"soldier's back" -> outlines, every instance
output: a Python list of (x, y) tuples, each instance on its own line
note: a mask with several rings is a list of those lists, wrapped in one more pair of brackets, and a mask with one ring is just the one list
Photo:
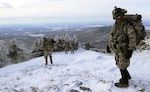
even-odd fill
[(46, 38), (43, 42), (43, 46), (44, 50), (51, 50), (52, 48), (52, 43), (50, 38)]

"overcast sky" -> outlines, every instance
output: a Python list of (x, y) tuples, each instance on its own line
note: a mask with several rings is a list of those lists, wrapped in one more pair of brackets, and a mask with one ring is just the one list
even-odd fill
[(150, 19), (150, 0), (0, 0), (0, 24), (5, 24), (10, 23), (8, 24), (13, 24), (20, 23), (18, 24), (27, 23), (33, 23), (31, 24), (38, 23), (71, 23), (90, 22), (108, 22), (113, 21), (112, 16), (112, 11), (115, 5), (116, 6), (126, 9), (130, 14), (134, 14), (139, 13), (137, 14), (142, 14), (144, 22), (145, 21), (149, 21)]

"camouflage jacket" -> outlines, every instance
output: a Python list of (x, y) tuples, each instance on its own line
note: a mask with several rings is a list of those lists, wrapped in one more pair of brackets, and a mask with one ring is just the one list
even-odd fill
[(46, 38), (48, 39), (43, 40), (42, 49), (44, 50), (48, 50), (46, 51), (51, 50), (53, 49), (53, 46), (55, 42), (53, 39)]
[(119, 51), (119, 50), (123, 52), (125, 52), (122, 50), (134, 50), (136, 46), (136, 34), (133, 27), (125, 21), (124, 20), (118, 21), (116, 19), (116, 21), (113, 27), (112, 28), (110, 35), (109, 43), (109, 47), (115, 52)]

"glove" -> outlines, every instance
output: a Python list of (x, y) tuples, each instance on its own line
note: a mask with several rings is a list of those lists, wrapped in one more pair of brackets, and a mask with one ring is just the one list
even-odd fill
[(111, 53), (111, 50), (109, 46), (107, 45), (106, 51), (108, 52), (106, 53)]

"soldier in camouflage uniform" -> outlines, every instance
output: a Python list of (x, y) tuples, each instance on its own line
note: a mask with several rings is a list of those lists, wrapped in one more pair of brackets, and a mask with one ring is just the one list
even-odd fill
[(45, 64), (46, 65), (48, 65), (48, 56), (49, 56), (51, 63), (52, 64), (53, 64), (52, 57), (53, 47), (54, 43), (56, 43), (53, 39), (47, 38), (43, 38), (43, 41), (42, 48), (44, 52)]
[(115, 20), (115, 24), (113, 26), (110, 34), (109, 45), (109, 46), (111, 49), (115, 54), (116, 65), (117, 65), (120, 70), (122, 78), (120, 79), (118, 83), (115, 83), (115, 86), (118, 87), (126, 87), (130, 86), (128, 84), (128, 80), (132, 78), (131, 77), (127, 69), (130, 64), (130, 59), (132, 55), (133, 50), (135, 50), (136, 44), (136, 34), (133, 27), (127, 23), (127, 21), (123, 18), (125, 13), (126, 13), (128, 12), (124, 9), (119, 8), (115, 8), (112, 12), (113, 18)]
[(64, 41), (63, 45), (65, 52), (65, 54), (68, 54), (69, 48), (69, 42), (65, 41)]
[(88, 50), (89, 50), (91, 46), (90, 47), (90, 43), (89, 42), (85, 44), (85, 49)]
[(78, 48), (79, 43), (77, 42), (75, 42), (75, 50), (79, 49)]
[(75, 42), (73, 41), (71, 42), (70, 43), (71, 53), (74, 54), (75, 46)]

